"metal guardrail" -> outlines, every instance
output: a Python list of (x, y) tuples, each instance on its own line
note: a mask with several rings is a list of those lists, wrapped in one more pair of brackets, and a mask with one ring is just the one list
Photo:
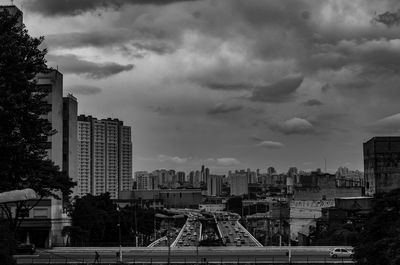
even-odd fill
[(236, 221), (239, 227), (245, 231), (245, 233), (249, 235), (249, 236), (258, 247), (263, 247), (263, 245), (255, 238), (254, 237), (247, 229), (242, 226), (244, 225), (241, 225), (239, 221)]

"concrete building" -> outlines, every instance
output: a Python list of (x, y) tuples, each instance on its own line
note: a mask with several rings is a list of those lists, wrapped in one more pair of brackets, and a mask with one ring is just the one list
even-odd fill
[(336, 173), (336, 178), (337, 186), (340, 187), (364, 187), (364, 173), (357, 170), (350, 170), (346, 167), (339, 167)]
[[(68, 93), (68, 96), (63, 98), (63, 163), (62, 168), (74, 182), (78, 182), (78, 175), (77, 152), (77, 113), (78, 103), (76, 98), (72, 95)], [(71, 195), (72, 198), (80, 194), (79, 193), (78, 186), (75, 186)]]
[(378, 193), (388, 192), (392, 190), (400, 187), (400, 137), (374, 137), (363, 144), (364, 162), (365, 194), (371, 196)]
[(181, 184), (182, 184), (186, 181), (185, 178), (185, 172), (180, 171), (178, 172), (177, 173), (177, 181)]
[[(47, 118), (51, 124), (52, 128), (55, 132), (48, 140), (50, 142), (48, 151), (47, 152), (48, 157), (58, 166), (63, 170), (63, 75), (58, 71), (53, 69), (46, 73), (40, 73), (35, 78), (38, 86), (44, 86), (49, 92), (47, 99), (47, 103), (51, 105), (51, 111), (48, 113)], [(62, 200), (51, 198), (51, 206), (49, 214), (51, 221), (51, 225), (50, 234), (48, 240), (48, 246), (52, 246), (56, 244), (63, 244), (63, 239), (61, 232), (64, 226), (69, 224), (69, 220), (63, 210)]]
[(123, 122), (116, 119), (105, 119), (99, 120), (91, 116), (80, 115), (78, 118), (78, 184), (81, 196), (89, 193), (94, 195), (98, 195), (102, 193), (109, 192), (111, 198), (116, 199), (121, 190), (129, 190), (133, 189), (132, 167), (132, 153), (131, 132), (130, 127), (123, 125)]
[(362, 187), (358, 186), (347, 186), (345, 187), (337, 186), (337, 182), (336, 175), (332, 174), (324, 173), (320, 171), (315, 171), (308, 174), (300, 174), (300, 183), (294, 186), (293, 190), (293, 194), (290, 201), (290, 215), (291, 221), (290, 226), (291, 236), (292, 240), (299, 240), (299, 233), (304, 233), (310, 226), (315, 228), (315, 220), (322, 216), (322, 208), (331, 207), (335, 206), (335, 199), (343, 197), (360, 197), (362, 194)]
[(13, 16), (17, 16), (18, 18), (17, 24), (18, 26), (22, 26), (23, 22), (23, 13), (19, 8), (14, 5), (2, 5), (4, 6), (0, 6), (0, 12), (7, 12), (11, 15)]
[(139, 202), (142, 207), (152, 208), (153, 206), (171, 208), (185, 208), (198, 209), (199, 205), (202, 201), (201, 189), (160, 189), (158, 190), (144, 190), (122, 191), (120, 194), (118, 201), (127, 203), (132, 202)]
[(208, 175), (206, 176), (207, 190), (207, 196), (221, 196), (222, 191), (222, 187), (223, 177), (225, 176), (219, 175)]
[(154, 186), (152, 184), (152, 178), (148, 172), (146, 171), (137, 171), (139, 172), (135, 172), (135, 179), (137, 183), (137, 190), (153, 190), (154, 188)]
[(245, 171), (243, 174), (243, 172), (235, 171), (235, 173), (231, 173), (229, 176), (229, 180), (230, 184), (231, 192), (230, 192), (232, 196), (238, 196), (248, 194), (248, 179)]

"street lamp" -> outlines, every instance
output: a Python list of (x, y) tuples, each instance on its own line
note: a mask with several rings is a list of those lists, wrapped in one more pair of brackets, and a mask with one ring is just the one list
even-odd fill
[(122, 253), (121, 236), (121, 220), (120, 209), (119, 205), (117, 205), (118, 217), (118, 222), (119, 238), (119, 261), (122, 262)]
[[(196, 264), (198, 264), (199, 254), (199, 237), (201, 236), (200, 234), (200, 230), (198, 234), (196, 237), (197, 237), (196, 240)], [(197, 226), (198, 224), (198, 223), (197, 221)], [(197, 219), (198, 222), (199, 220)], [(197, 228), (196, 229), (197, 231)]]

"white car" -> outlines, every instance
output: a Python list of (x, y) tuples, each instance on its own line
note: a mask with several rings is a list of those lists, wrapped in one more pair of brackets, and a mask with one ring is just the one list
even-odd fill
[(351, 258), (355, 255), (354, 254), (353, 250), (349, 249), (341, 248), (335, 248), (331, 250), (329, 254), (331, 258)]

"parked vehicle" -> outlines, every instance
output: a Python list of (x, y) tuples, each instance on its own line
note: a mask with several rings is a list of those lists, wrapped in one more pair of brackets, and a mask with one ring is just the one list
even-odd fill
[(19, 243), (16, 248), (16, 254), (31, 254), (31, 255), (35, 253), (36, 251), (35, 245), (33, 244), (23, 243)]
[(329, 254), (331, 258), (351, 258), (355, 255), (354, 254), (353, 250), (349, 249), (341, 248), (335, 248), (331, 250)]

